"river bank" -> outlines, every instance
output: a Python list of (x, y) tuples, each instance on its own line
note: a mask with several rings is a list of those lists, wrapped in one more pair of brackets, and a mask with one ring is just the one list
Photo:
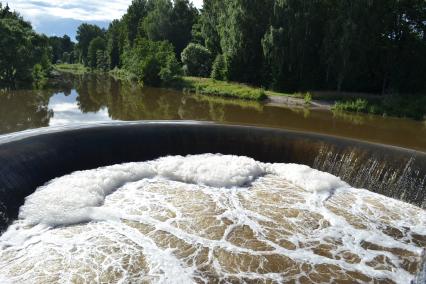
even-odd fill
[[(277, 92), (241, 83), (220, 81), (208, 78), (190, 77), (183, 76), (176, 79), (161, 87), (171, 88), (176, 90), (210, 96), (248, 100), (263, 102), (269, 105), (277, 106), (298, 107), (310, 109), (320, 109), (343, 113), (361, 113), (385, 116), (407, 118), (417, 120), (425, 120), (426, 116), (426, 95), (383, 95), (360, 93), (317, 91), (301, 92), (290, 93)], [(91, 73), (107, 73), (119, 80), (133, 81), (133, 75), (121, 69), (115, 69), (108, 72), (93, 71), (80, 64), (58, 64), (53, 68), (58, 72), (79, 75)]]

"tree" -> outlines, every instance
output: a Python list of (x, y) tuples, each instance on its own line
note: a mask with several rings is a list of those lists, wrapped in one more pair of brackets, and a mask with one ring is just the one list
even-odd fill
[(168, 0), (158, 0), (150, 2), (151, 7), (149, 12), (143, 20), (142, 27), (143, 31), (142, 33), (149, 39), (153, 41), (161, 41), (168, 40), (170, 36), (172, 29), (172, 24), (171, 19), (173, 8), (172, 3)]
[(186, 75), (194, 76), (207, 77), (210, 75), (212, 60), (212, 56), (210, 51), (206, 48), (198, 44), (190, 43), (183, 51), (181, 55), (181, 60), (184, 65), (184, 71)]
[[(90, 42), (88, 50), (88, 66), (93, 69), (97, 68), (98, 66), (98, 61), (102, 59), (98, 59), (98, 55), (101, 54), (103, 58), (106, 47), (106, 45), (105, 40), (101, 37), (96, 37)], [(102, 53), (97, 53), (100, 51)]]
[(86, 65), (87, 66), (89, 65), (88, 56), (88, 52), (89, 46), (92, 40), (98, 37), (102, 37), (103, 38), (106, 32), (99, 27), (98, 26), (84, 23), (79, 26), (77, 30), (77, 34), (76, 38), (78, 42), (77, 47), (79, 51), (80, 57), (80, 62)]
[(171, 15), (171, 20), (170, 20), (172, 24), (170, 34), (168, 40), (172, 43), (175, 48), (175, 54), (180, 55), (185, 47), (186, 47), (191, 40), (192, 34), (192, 28), (197, 21), (198, 13), (197, 9), (187, 0), (174, 0), (173, 9)]
[[(272, 8), (273, 0), (250, 1), (238, 0), (222, 1), (217, 0), (213, 1), (206, 1), (204, 7), (202, 16), (204, 20), (203, 28), (206, 40), (206, 47), (215, 52), (222, 53), (226, 59), (228, 80), (232, 80), (257, 84), (261, 84), (263, 61), (261, 40), (265, 33), (268, 27)], [(220, 42), (220, 48), (216, 45)]]
[(122, 23), (117, 20), (113, 20), (109, 26), (107, 34), (108, 41), (107, 42), (107, 51), (106, 51), (108, 59), (110, 69), (113, 69), (117, 67), (120, 67), (121, 64), (120, 59), (121, 51), (124, 47), (123, 46), (123, 42), (119, 39), (123, 38), (121, 37), (122, 29)]
[(105, 51), (100, 49), (98, 49), (96, 53), (96, 66), (99, 70), (106, 71), (109, 69), (108, 57)]
[[(33, 30), (31, 24), (25, 22), (21, 16), (15, 12), (11, 12), (7, 5), (4, 9), (0, 4), (0, 84), (10, 87), (16, 87), (20, 84), (27, 84), (40, 77), (48, 72), (50, 67), (50, 58), (47, 37), (36, 34)], [(37, 72), (33, 73), (34, 67), (38, 63)], [(37, 78), (33, 78), (33, 74), (37, 74)]]
[(125, 69), (135, 75), (139, 82), (142, 82), (149, 85), (157, 86), (164, 82), (172, 81), (179, 73), (179, 67), (174, 53), (173, 46), (169, 43), (164, 41), (162, 42), (154, 42), (144, 38), (140, 38), (135, 41), (133, 48), (128, 50), (124, 53), (123, 64)]
[(210, 50), (214, 56), (222, 53), (220, 41), (220, 21), (225, 16), (223, 12), (227, 4), (223, 1), (215, 0), (203, 0), (203, 9), (200, 18), (201, 30), (201, 34), (204, 39), (204, 46)]
[(144, 0), (133, 0), (126, 13), (123, 17), (123, 21), (125, 25), (128, 43), (132, 46), (139, 33), (139, 28), (142, 21), (146, 16), (148, 12), (148, 1)]
[[(63, 37), (59, 37), (55, 36), (49, 37), (49, 44), (52, 50), (52, 57), (51, 59), (53, 63), (57, 63), (59, 61), (63, 61), (63, 54), (66, 53), (70, 54), (74, 49), (74, 44), (71, 40), (69, 36), (65, 35)], [(69, 63), (69, 60), (65, 62)]]

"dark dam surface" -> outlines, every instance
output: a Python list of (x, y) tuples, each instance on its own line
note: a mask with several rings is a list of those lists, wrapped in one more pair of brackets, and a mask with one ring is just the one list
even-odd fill
[(207, 153), (231, 154), (248, 156), (263, 162), (279, 162), (304, 164), (316, 169), (328, 172), (340, 177), (354, 187), (363, 188), (422, 207), (426, 209), (426, 154), (422, 152), (322, 135), (264, 128), (222, 125), (210, 123), (182, 122), (142, 122), (99, 125), (91, 127), (58, 130), (38, 131), (28, 134), (18, 134), (0, 141), (0, 232), (17, 216), (19, 208), (24, 203), (24, 198), (32, 193), (39, 186), (54, 178), (79, 170), (91, 169), (103, 166), (127, 162), (149, 160), (168, 155), (181, 155)]

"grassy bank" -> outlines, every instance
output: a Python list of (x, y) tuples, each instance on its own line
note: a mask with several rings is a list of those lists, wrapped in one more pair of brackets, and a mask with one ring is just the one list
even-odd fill
[(249, 100), (261, 101), (267, 98), (267, 92), (260, 88), (251, 87), (243, 84), (219, 81), (208, 78), (186, 77), (182, 77), (172, 83), (172, 87), (192, 92), (199, 94), (233, 98)]
[(90, 71), (88, 68), (81, 64), (55, 64), (53, 67), (56, 71), (65, 73), (69, 73), (77, 75), (81, 75), (90, 72)]
[(407, 96), (393, 95), (391, 96), (385, 96), (378, 98), (362, 98), (346, 100), (340, 100), (336, 101), (332, 109), (334, 111), (343, 111), (359, 113), (364, 113), (388, 116), (411, 118), (417, 120), (423, 120), (426, 115), (426, 96)]
[[(181, 77), (164, 86), (180, 90), (196, 93), (196, 94), (255, 101), (262, 101), (271, 96), (284, 96), (298, 98), (305, 106), (310, 105), (313, 100), (317, 101), (326, 101), (334, 103), (332, 110), (335, 112), (342, 112), (363, 113), (387, 116), (404, 117), (419, 120), (424, 119), (426, 114), (426, 95), (421, 96), (408, 95), (404, 96), (398, 95), (386, 96), (358, 93), (321, 92), (301, 93), (285, 93), (270, 91), (240, 83), (219, 81), (210, 78), (188, 77)], [(94, 72), (80, 64), (58, 64), (53, 66), (58, 72), (70, 73), (78, 75)], [(117, 79), (125, 81), (136, 81), (135, 75), (123, 69), (115, 69), (108, 72), (110, 75)]]

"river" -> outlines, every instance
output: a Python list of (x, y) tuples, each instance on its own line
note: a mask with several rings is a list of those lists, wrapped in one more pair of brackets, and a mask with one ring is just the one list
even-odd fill
[(35, 128), (73, 124), (116, 121), (157, 120), (191, 120), (210, 121), (233, 124), (254, 125), (312, 132), (344, 137), (426, 151), (426, 122), (404, 119), (361, 114), (336, 113), (326, 110), (299, 108), (271, 105), (263, 103), (189, 94), (172, 90), (146, 87), (142, 88), (118, 81), (108, 76), (94, 75), (87, 75), (78, 77), (70, 76), (64, 77), (52, 87), (45, 90), (0, 91), (0, 135)]

